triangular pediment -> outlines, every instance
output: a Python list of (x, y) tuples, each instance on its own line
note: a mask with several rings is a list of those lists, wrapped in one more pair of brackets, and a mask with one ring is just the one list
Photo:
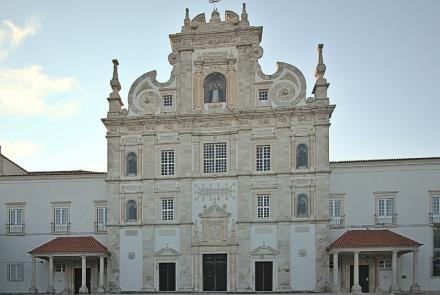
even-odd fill
[(269, 246), (263, 245), (262, 245), (253, 250), (248, 254), (253, 255), (277, 255), (279, 252), (275, 249)]
[(230, 216), (230, 213), (229, 213), (223, 208), (215, 204), (208, 208), (200, 214), (198, 215), (202, 218), (225, 218)]
[(177, 251), (169, 247), (164, 247), (166, 248), (163, 248), (154, 253), (154, 256), (179, 256), (181, 255), (180, 252)]

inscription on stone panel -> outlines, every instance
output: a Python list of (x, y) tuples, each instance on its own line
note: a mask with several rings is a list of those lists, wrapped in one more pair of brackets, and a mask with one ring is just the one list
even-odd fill
[(236, 200), (236, 189), (237, 191), (236, 183), (230, 182), (219, 182), (215, 183), (194, 184), (193, 190), (195, 195), (193, 196), (195, 201), (203, 201), (207, 200), (211, 201), (216, 200), (227, 200), (231, 199)]
[(295, 228), (295, 232), (303, 233), (306, 232), (310, 232), (310, 227), (306, 226), (296, 226)]
[(159, 231), (159, 235), (162, 236), (175, 236), (176, 234), (176, 230), (172, 228), (166, 228), (164, 229), (160, 229)]
[(121, 191), (125, 193), (131, 193), (142, 192), (142, 185), (128, 184), (122, 184), (121, 187)]
[(125, 236), (136, 236), (138, 235), (138, 231), (136, 230), (126, 230), (125, 232)]
[(265, 227), (259, 226), (261, 227), (256, 227), (255, 232), (257, 234), (269, 234), (273, 232), (272, 227)]
[(158, 182), (156, 183), (155, 184), (155, 192), (174, 192), (179, 190), (179, 183), (177, 182)]
[(257, 138), (264, 137), (272, 137), (276, 136), (276, 129), (272, 128), (260, 128), (256, 129), (253, 129), (252, 132), (253, 136)]
[(160, 143), (176, 142), (178, 139), (178, 134), (176, 133), (169, 133), (167, 134), (158, 134), (157, 137), (157, 142)]

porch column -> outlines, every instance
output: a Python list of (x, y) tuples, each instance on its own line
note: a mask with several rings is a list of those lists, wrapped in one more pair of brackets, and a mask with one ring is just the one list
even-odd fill
[(53, 256), (49, 256), (49, 284), (47, 293), (55, 293), (55, 291), (53, 281), (54, 277), (53, 268)]
[(359, 284), (359, 252), (354, 252), (354, 260), (353, 279), (353, 285), (351, 291), (353, 293), (362, 293), (362, 290), (360, 285)]
[(99, 259), (100, 259), (99, 264), (99, 286), (97, 290), (97, 293), (104, 293), (104, 256), (100, 256)]
[(396, 251), (392, 251), (392, 284), (390, 290), (392, 292), (400, 291), (400, 287), (398, 283), (398, 278), (397, 259), (397, 251), (395, 250)]
[(36, 257), (32, 256), (32, 274), (31, 287), (29, 289), (29, 293), (34, 293), (32, 294), (38, 293), (38, 289), (36, 287)]
[(333, 254), (333, 292), (338, 293), (340, 292), (339, 281), (338, 273), (339, 275), (338, 268), (338, 253), (336, 252), (334, 253)]
[(412, 285), (410, 289), (413, 292), (417, 292), (421, 290), (420, 286), (417, 281), (417, 276), (418, 268), (417, 270), (418, 256), (418, 248), (416, 248), (413, 252), (413, 281)]
[(79, 290), (79, 293), (84, 294), (88, 293), (88, 289), (86, 285), (86, 256), (81, 256), (82, 260), (82, 275), (81, 277), (82, 281), (81, 286)]

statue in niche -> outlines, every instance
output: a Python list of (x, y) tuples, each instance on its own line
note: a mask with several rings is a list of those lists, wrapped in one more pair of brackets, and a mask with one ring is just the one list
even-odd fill
[(226, 95), (226, 81), (225, 76), (217, 72), (209, 74), (205, 79), (204, 84), (204, 103), (212, 103), (225, 102), (226, 100), (225, 93)]

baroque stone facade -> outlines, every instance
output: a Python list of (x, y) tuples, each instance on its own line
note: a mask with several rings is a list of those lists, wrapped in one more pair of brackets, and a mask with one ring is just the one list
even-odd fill
[[(134, 291), (175, 290), (179, 291), (324, 290), (328, 284), (328, 256), (324, 248), (328, 245), (329, 149), (329, 122), (334, 106), (329, 104), (322, 52), (323, 45), (318, 45), (318, 60), (313, 96), (306, 97), (306, 84), (303, 74), (295, 66), (279, 62), (277, 71), (271, 75), (264, 74), (258, 62), (264, 52), (260, 45), (263, 28), (250, 25), (244, 4), (241, 16), (231, 11), (226, 11), (223, 21), (217, 9), (213, 11), (208, 22), (202, 13), (190, 20), (187, 9), (181, 33), (170, 35), (172, 51), (168, 58), (173, 68), (169, 80), (163, 83), (156, 80), (156, 71), (143, 74), (131, 86), (126, 110), (119, 95), (118, 61), (114, 59), (114, 71), (111, 83), (113, 91), (109, 97), (109, 112), (103, 122), (107, 129), (108, 149), (107, 195), (108, 217), (108, 249), (112, 254), (108, 261), (108, 280), (111, 291)], [(170, 274), (167, 267), (175, 274), (174, 287), (165, 276)], [(258, 284), (263, 279), (266, 286)]]

